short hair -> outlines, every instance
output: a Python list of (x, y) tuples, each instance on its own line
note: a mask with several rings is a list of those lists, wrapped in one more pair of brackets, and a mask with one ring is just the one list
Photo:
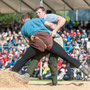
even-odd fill
[(25, 13), (21, 16), (21, 20), (24, 19), (30, 18), (29, 15), (29, 13)]
[(36, 11), (40, 9), (43, 11), (45, 11), (45, 8), (43, 7), (39, 7), (34, 10)]

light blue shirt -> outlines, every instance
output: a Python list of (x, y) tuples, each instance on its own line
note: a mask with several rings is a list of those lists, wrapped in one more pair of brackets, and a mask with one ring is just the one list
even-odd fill
[(50, 34), (49, 30), (44, 26), (45, 20), (42, 18), (38, 18), (36, 19), (30, 19), (25, 22), (21, 30), (21, 32), (24, 38), (27, 37), (31, 36), (39, 32), (48, 32)]

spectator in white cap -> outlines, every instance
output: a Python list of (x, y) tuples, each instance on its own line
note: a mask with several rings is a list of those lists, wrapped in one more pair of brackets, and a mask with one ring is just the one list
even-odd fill
[(85, 30), (83, 30), (81, 36), (81, 37), (85, 39), (87, 36), (87, 34)]

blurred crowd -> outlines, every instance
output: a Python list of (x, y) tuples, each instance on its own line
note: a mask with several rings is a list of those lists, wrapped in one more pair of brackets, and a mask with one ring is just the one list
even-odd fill
[[(72, 22), (71, 19), (68, 23), (67, 21), (65, 25), (58, 33), (59, 33), (63, 40), (63, 47), (66, 52), (72, 57), (75, 58), (81, 62), (82, 64), (87, 66), (88, 64), (90, 67), (90, 21), (87, 22), (87, 23), (83, 21), (76, 21)], [(9, 24), (9, 23), (5, 25), (0, 24), (0, 69), (11, 68), (15, 65), (22, 56), (22, 55), (26, 50), (29, 46), (23, 38), (20, 30), (21, 24), (15, 21), (14, 24)], [(58, 56), (58, 61), (57, 65), (58, 69), (58, 75), (57, 79), (60, 80), (68, 80), (75, 79), (80, 80), (78, 79), (83, 79), (84, 76), (82, 72), (75, 69), (76, 68), (64, 60), (59, 57)], [(38, 77), (41, 79), (50, 79), (51, 77), (50, 68), (49, 70), (48, 63), (48, 56), (47, 58), (46, 56), (42, 58), (38, 64), (38, 66), (36, 67), (32, 77)], [(40, 72), (41, 62), (42, 64), (42, 77), (40, 77), (39, 76)], [(26, 71), (26, 67), (25, 69), (23, 68), (20, 72), (20, 74), (22, 74)], [(27, 62), (30, 63), (30, 62), (31, 61)]]

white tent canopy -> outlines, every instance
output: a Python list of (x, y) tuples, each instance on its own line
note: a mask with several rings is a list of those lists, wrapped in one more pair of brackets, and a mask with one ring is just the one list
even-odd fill
[[(0, 0), (0, 13), (7, 13), (22, 12), (28, 12), (33, 11), (38, 7), (40, 6), (40, 0)], [(55, 11), (60, 10), (75, 10), (79, 9), (77, 10), (82, 9), (90, 9), (90, 0), (43, 0), (43, 5), (47, 11), (48, 9), (51, 10)]]

